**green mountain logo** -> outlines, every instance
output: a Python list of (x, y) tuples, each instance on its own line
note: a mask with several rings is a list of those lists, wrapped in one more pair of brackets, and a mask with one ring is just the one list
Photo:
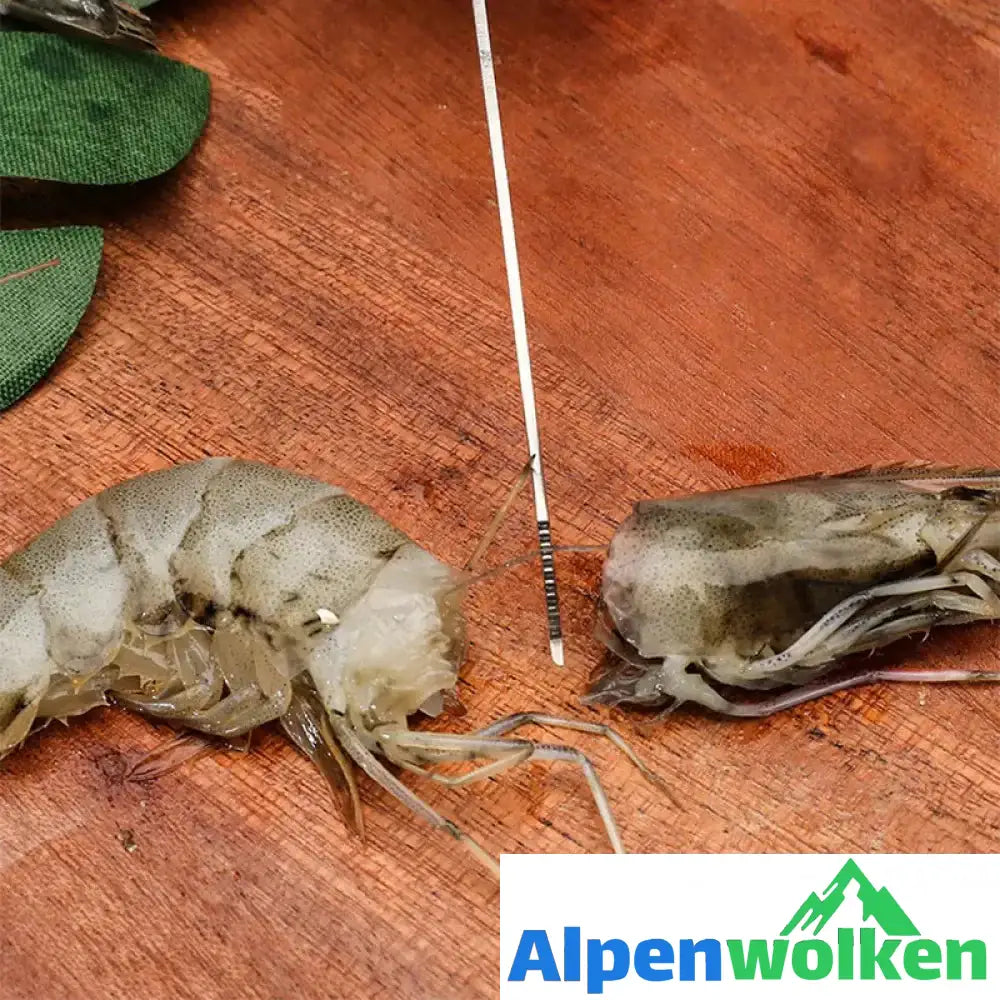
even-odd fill
[(857, 894), (863, 906), (863, 920), (874, 919), (888, 937), (919, 936), (919, 931), (891, 894), (887, 888), (876, 889), (852, 858), (840, 870), (821, 896), (813, 892), (808, 896), (782, 931), (781, 936), (786, 937), (796, 929), (804, 931), (811, 928), (814, 935), (818, 935), (845, 901), (845, 890), (853, 883), (857, 888)]

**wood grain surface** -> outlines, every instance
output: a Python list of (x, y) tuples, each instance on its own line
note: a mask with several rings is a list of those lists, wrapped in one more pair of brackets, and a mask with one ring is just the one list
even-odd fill
[[(997, 464), (1000, 21), (991, 0), (495, 0), (491, 14), (557, 544), (605, 542), (635, 499), (904, 458)], [(214, 85), (211, 124), (193, 155), (168, 177), (123, 190), (5, 184), (3, 225), (100, 221), (109, 231), (96, 302), (51, 377), (0, 420), (0, 552), (9, 553), (82, 498), (130, 475), (210, 453), (259, 457), (345, 485), (445, 560), (462, 561), (524, 461), (523, 434), (470, 7), (464, 0), (207, 0), (166, 0), (152, 9), (167, 53), (205, 68)], [(0, 772), (0, 1000), (30, 998), (408, 998), (454, 1000), (497, 996), (498, 886), (460, 851), (366, 782), (369, 842), (350, 836), (309, 763), (276, 735), (263, 736), (249, 755), (216, 753), (148, 786), (123, 780), (128, 764), (164, 738), (165, 730), (109, 709), (34, 737)], [(468, 603), (472, 647), (461, 692), (468, 715), (436, 723), (463, 731), (522, 708), (613, 720), (673, 783), (677, 808), (600, 741), (580, 738), (604, 779), (630, 850), (657, 852), (834, 851), (995, 851), (1000, 833), (1000, 699), (991, 689), (875, 687), (828, 698), (764, 722), (733, 723), (686, 711), (648, 732), (636, 716), (581, 708), (577, 700), (602, 650), (591, 636), (600, 557), (576, 554), (559, 560), (568, 648), (567, 670), (549, 662), (537, 565), (478, 588)], [(579, 773), (538, 764), (461, 792), (425, 787), (426, 796), (496, 851), (606, 851), (605, 841)], [(994, 628), (975, 626), (897, 648), (892, 662), (999, 667)], [(495, 563), (534, 546), (527, 496), (491, 551)]]

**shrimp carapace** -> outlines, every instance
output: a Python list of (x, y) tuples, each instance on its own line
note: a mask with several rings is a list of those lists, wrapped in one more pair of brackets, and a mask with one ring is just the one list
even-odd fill
[[(763, 716), (834, 690), (882, 680), (938, 682), (1000, 681), (1000, 671), (865, 669), (846, 676), (827, 676), (850, 654), (879, 648), (899, 638), (943, 625), (1000, 618), (1000, 471), (902, 466), (788, 481), (665, 500), (639, 502), (613, 537), (604, 569), (601, 601), (610, 621), (602, 636), (613, 655), (611, 665), (595, 678), (588, 701), (664, 706), (693, 702), (724, 714)], [(736, 698), (735, 689), (756, 690), (757, 697)]]

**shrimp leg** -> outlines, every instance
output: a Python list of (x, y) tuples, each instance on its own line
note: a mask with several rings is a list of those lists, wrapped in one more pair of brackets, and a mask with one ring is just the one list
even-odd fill
[(714, 711), (736, 717), (751, 718), (765, 717), (842, 690), (884, 682), (905, 683), (1000, 683), (1000, 671), (987, 671), (890, 668), (868, 671), (846, 678), (806, 685), (758, 702), (738, 702), (720, 698), (720, 702), (712, 705)]
[(495, 859), (476, 841), (438, 813), (391, 773), (385, 767), (364, 744), (343, 715), (330, 714), (330, 727), (345, 752), (361, 770), (398, 800), (437, 829), (446, 832), (465, 847), (484, 865), (499, 878), (499, 866)]
[(135, 711), (155, 717), (174, 720), (192, 729), (214, 736), (225, 738), (236, 736), (280, 717), (287, 710), (291, 696), (290, 686), (285, 685), (265, 699), (256, 684), (251, 684), (228, 695), (209, 708), (189, 708), (181, 702), (187, 692), (165, 701), (127, 693), (115, 693), (116, 700)]
[[(42, 698), (40, 696), (26, 702), (22, 699), (19, 704), (13, 706), (4, 726), (0, 730), (0, 759), (18, 747), (27, 737), (31, 733)], [(4, 721), (4, 717), (0, 713), (0, 722)]]
[(351, 816), (356, 830), (363, 842), (365, 838), (364, 818), (356, 780), (350, 759), (345, 756), (332, 733), (322, 705), (314, 689), (297, 678), (293, 683), (293, 695), (288, 709), (281, 717), (280, 722), (284, 731), (295, 744), (318, 768), (326, 781), (336, 801), (340, 801), (346, 788)]
[[(876, 647), (935, 624), (955, 624), (979, 620), (1000, 618), (1000, 596), (978, 572), (956, 572), (955, 587), (966, 587), (972, 594), (956, 593), (949, 589), (934, 590), (906, 600), (889, 600), (872, 608), (842, 626), (822, 643), (818, 649), (802, 658), (800, 666), (820, 665), (852, 653)], [(931, 612), (924, 616), (895, 617), (904, 609), (915, 610), (921, 608), (934, 608), (947, 613), (935, 615)], [(980, 554), (987, 559), (991, 558), (985, 553)]]
[(130, 767), (127, 776), (128, 780), (138, 783), (154, 781), (178, 769), (188, 763), (206, 756), (214, 751), (215, 745), (211, 740), (196, 733), (184, 732), (177, 733), (142, 756)]
[(494, 759), (493, 763), (461, 776), (448, 776), (425, 772), (426, 776), (445, 785), (458, 786), (481, 780), (529, 760), (562, 761), (578, 765), (583, 772), (615, 853), (626, 853), (605, 792), (591, 761), (578, 749), (566, 746), (484, 736), (477, 734), (466, 735), (393, 730), (377, 734), (379, 741), (391, 760), (411, 770), (422, 771), (411, 764), (410, 753), (430, 763), (439, 763), (486, 758)]
[(1000, 582), (1000, 560), (983, 550), (979, 549), (971, 549), (964, 553), (958, 558), (958, 565), (990, 579), (996, 582)]
[(210, 709), (193, 712), (183, 720), (184, 724), (205, 733), (226, 738), (240, 735), (250, 729), (255, 728), (280, 717), (287, 710), (291, 696), (290, 686), (284, 686), (265, 699), (255, 684), (227, 696)]
[(566, 729), (604, 737), (626, 756), (647, 780), (657, 785), (671, 795), (670, 791), (664, 779), (645, 764), (638, 755), (618, 732), (608, 725), (565, 718), (534, 712), (512, 714), (477, 731), (474, 735), (483, 736), (500, 736), (508, 734), (526, 725), (536, 725), (545, 727)]
[(782, 652), (750, 662), (740, 672), (748, 679), (765, 678), (798, 665), (808, 658), (815, 660), (823, 656), (823, 647), (857, 612), (877, 598), (946, 591), (951, 587), (968, 585), (965, 578), (971, 574), (959, 573), (955, 574), (941, 574), (875, 586), (847, 598), (828, 612), (795, 642)]

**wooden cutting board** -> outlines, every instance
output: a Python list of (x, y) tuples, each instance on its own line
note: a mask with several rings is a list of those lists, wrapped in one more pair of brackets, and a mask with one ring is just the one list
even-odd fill
[[(987, 0), (833, 1), (494, 2), (494, 37), (557, 544), (604, 542), (635, 499), (905, 458), (997, 464), (1000, 28)], [(166, 179), (104, 192), (6, 184), (4, 226), (96, 221), (110, 227), (98, 297), (68, 352), (43, 386), (0, 419), (0, 552), (9, 553), (82, 498), (129, 475), (208, 453), (259, 457), (343, 484), (446, 560), (465, 558), (524, 460), (520, 410), (469, 3), (458, 0), (339, 0), (323, 3), (171, 0), (153, 8), (167, 53), (207, 69), (215, 87), (211, 123), (195, 154)], [(451, 1000), (497, 996), (498, 886), (449, 843), (367, 783), (368, 843), (349, 834), (311, 766), (275, 735), (262, 735), (250, 754), (214, 754), (148, 786), (125, 781), (128, 764), (167, 735), (146, 722), (109, 710), (34, 737), (0, 772), (0, 1000), (31, 998), (409, 998)], [(548, 661), (538, 568), (530, 565), (479, 589), (468, 604), (472, 645), (462, 692), (469, 714), (436, 723), (462, 731), (522, 708), (613, 720), (670, 780), (681, 807), (644, 783), (607, 745), (581, 737), (605, 782), (629, 847), (637, 851), (995, 851), (1000, 830), (1000, 691), (881, 686), (828, 698), (766, 722), (730, 723), (686, 712), (645, 733), (634, 716), (580, 708), (577, 699), (602, 652), (591, 636), (600, 558), (577, 554), (559, 560), (569, 664), (560, 672)], [(571, 769), (530, 765), (473, 789), (424, 792), (494, 851), (606, 851), (582, 778)], [(893, 662), (998, 667), (994, 629), (979, 626), (899, 647)], [(496, 563), (535, 545), (526, 496), (491, 554)]]

